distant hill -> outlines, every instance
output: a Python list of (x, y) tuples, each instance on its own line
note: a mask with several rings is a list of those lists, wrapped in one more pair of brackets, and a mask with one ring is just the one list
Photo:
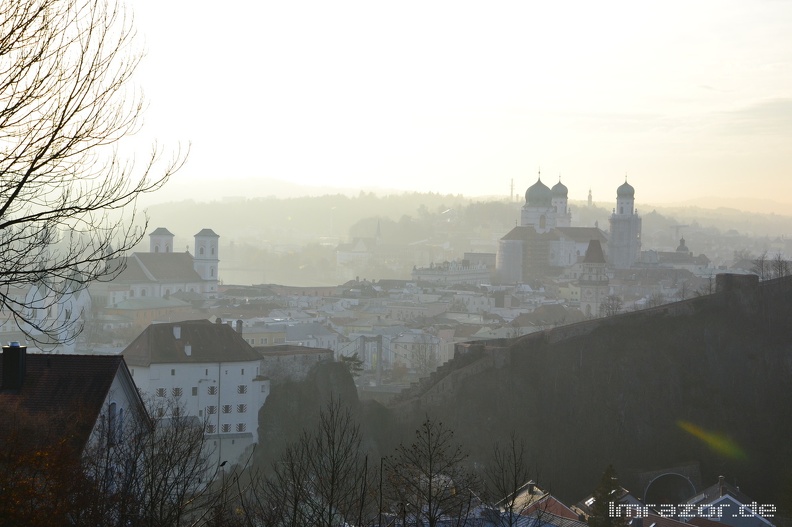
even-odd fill
[[(221, 237), (221, 244), (233, 240), (243, 240), (299, 243), (305, 240), (315, 241), (321, 237), (348, 238), (352, 227), (363, 220), (388, 219), (398, 223), (406, 218), (431, 219), (452, 210), (469, 226), (498, 224), (505, 233), (519, 217), (520, 202), (427, 193), (404, 193), (381, 195), (361, 191), (357, 195), (333, 194), (287, 198), (244, 196), (219, 198), (202, 201), (187, 200), (150, 205), (147, 210), (152, 228), (165, 226), (176, 235), (176, 247), (189, 245), (193, 234), (204, 227), (212, 227)], [(651, 212), (663, 215), (663, 228), (678, 225), (695, 228), (711, 228), (756, 236), (788, 236), (792, 231), (792, 217), (778, 214), (750, 212), (727, 208), (706, 208), (700, 205), (696, 206), (669, 205), (656, 207), (649, 205), (639, 206), (639, 212), (644, 218), (644, 230), (652, 226), (646, 222)], [(592, 226), (596, 223), (607, 232), (610, 208), (602, 206), (589, 207), (583, 202), (572, 201), (573, 226)], [(488, 203), (502, 205), (497, 216), (493, 216), (493, 209), (481, 206)], [(670, 239), (676, 233), (668, 230), (669, 243), (679, 241)], [(367, 236), (375, 235), (373, 230)]]

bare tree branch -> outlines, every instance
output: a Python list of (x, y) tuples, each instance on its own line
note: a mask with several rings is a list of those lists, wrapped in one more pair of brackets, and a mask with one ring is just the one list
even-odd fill
[[(157, 190), (183, 165), (187, 154), (178, 150), (171, 159), (163, 159), (162, 150), (155, 145), (142, 164), (121, 154), (122, 139), (138, 130), (143, 104), (141, 93), (129, 81), (142, 56), (136, 49), (131, 15), (116, 3), (104, 0), (24, 0), (4, 3), (0, 8), (0, 250), (4, 256), (0, 264), (0, 322), (13, 323), (38, 345), (52, 345), (74, 339), (79, 331), (79, 316), (58, 316), (51, 311), (64, 311), (68, 297), (84, 289), (93, 280), (114, 278), (123, 268), (118, 262), (108, 263), (138, 244), (146, 227), (133, 227), (139, 215), (134, 204), (140, 195)], [(38, 293), (30, 298), (18, 292), (35, 287)]]

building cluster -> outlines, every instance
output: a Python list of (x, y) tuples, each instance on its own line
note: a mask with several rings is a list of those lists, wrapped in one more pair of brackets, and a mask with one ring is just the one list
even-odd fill
[[(159, 227), (149, 234), (149, 252), (136, 252), (108, 264), (114, 280), (95, 284), (33, 313), (32, 321), (62, 320), (64, 329), (84, 328), (79, 338), (52, 350), (57, 354), (123, 354), (134, 382), (147, 397), (161, 401), (176, 399), (181, 410), (205, 423), (205, 433), (229, 459), (241, 459), (258, 440), (257, 417), (273, 383), (304, 377), (315, 363), (351, 357), (360, 362), (359, 388), (370, 397), (386, 398), (452, 359), (458, 344), (478, 340), (512, 338), (562, 325), (667, 301), (682, 299), (705, 286), (712, 272), (705, 256), (693, 257), (683, 238), (675, 252), (642, 250), (642, 221), (635, 206), (635, 189), (626, 181), (619, 186), (607, 233), (598, 226), (573, 226), (567, 188), (560, 181), (550, 189), (539, 179), (526, 190), (518, 225), (499, 239), (497, 253), (467, 253), (464, 259), (414, 268), (410, 279), (352, 280), (333, 287), (232, 286), (221, 283), (219, 235), (207, 227), (195, 234), (193, 253), (174, 251), (174, 233)], [(46, 285), (26, 291), (9, 292), (31, 307), (47, 295)], [(24, 330), (7, 319), (0, 328), (4, 341), (24, 341)], [(363, 254), (367, 246), (362, 242), (343, 250)]]
[[(693, 256), (682, 237), (676, 251), (659, 251), (642, 247), (642, 219), (635, 205), (635, 188), (626, 181), (616, 189), (616, 202), (609, 219), (609, 227), (606, 232), (596, 223), (590, 226), (572, 226), (573, 214), (569, 204), (567, 187), (559, 181), (550, 189), (539, 179), (525, 191), (525, 201), (520, 212), (519, 223), (498, 240), (496, 254), (465, 255), (464, 259), (414, 269), (412, 275), (414, 281), (438, 284), (500, 285), (539, 284), (552, 296), (567, 305), (578, 309), (588, 318), (610, 314), (606, 308), (607, 299), (617, 299), (621, 308), (635, 308), (687, 298), (716, 272), (706, 255)], [(588, 206), (592, 206), (590, 191)]]
[[(664, 300), (681, 300), (704, 287), (713, 274), (706, 256), (693, 257), (683, 238), (675, 252), (642, 249), (642, 221), (635, 206), (635, 189), (625, 181), (618, 189), (608, 232), (595, 226), (573, 226), (567, 188), (560, 181), (550, 189), (539, 178), (526, 192), (518, 225), (499, 239), (497, 253), (469, 253), (464, 259), (414, 268), (410, 280), (355, 280), (334, 287), (232, 286), (221, 283), (219, 235), (207, 228), (195, 234), (194, 253), (174, 251), (174, 234), (162, 227), (149, 234), (149, 249), (108, 263), (115, 280), (96, 283), (34, 313), (30, 320), (63, 320), (63, 327), (85, 327), (81, 338), (48, 354), (25, 352), (25, 346), (6, 346), (1, 363), (0, 404), (28, 405), (31, 412), (68, 414), (67, 404), (81, 409), (81, 441), (84, 446), (96, 440), (100, 424), (111, 435), (133, 416), (154, 412), (158, 418), (188, 416), (202, 427), (215, 465), (244, 463), (259, 439), (258, 417), (273, 385), (305, 377), (315, 364), (349, 357), (360, 361), (359, 393), (383, 400), (452, 359), (458, 344), (478, 340), (507, 339)], [(747, 499), (720, 481), (717, 490), (685, 499), (697, 506), (715, 507), (729, 500), (737, 507)], [(566, 527), (577, 524), (592, 509), (588, 499), (570, 508), (552, 498), (554, 510), (542, 512), (566, 519)], [(11, 293), (35, 309), (38, 299), (47, 297), (46, 283), (39, 288)], [(3, 340), (21, 340), (30, 328), (19, 328), (6, 321), (0, 328)], [(527, 503), (550, 502), (552, 496), (533, 485), (525, 488)], [(639, 511), (652, 509), (643, 498), (623, 492), (624, 502)], [(769, 522), (755, 515), (754, 522), (719, 520), (732, 527), (762, 526)], [(653, 508), (653, 523), (686, 522), (666, 517)], [(366, 244), (360, 241), (344, 258), (365, 254)]]

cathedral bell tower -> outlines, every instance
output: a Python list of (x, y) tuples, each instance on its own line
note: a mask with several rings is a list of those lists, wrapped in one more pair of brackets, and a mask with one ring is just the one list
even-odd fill
[(610, 262), (613, 267), (619, 269), (629, 268), (640, 259), (641, 237), (642, 220), (634, 206), (635, 198), (635, 189), (626, 182), (617, 188), (617, 202), (610, 219), (610, 237), (608, 243)]
[(217, 291), (219, 262), (219, 236), (212, 229), (205, 228), (194, 236), (195, 243), (194, 266), (195, 270), (205, 282), (204, 293), (214, 293)]
[(156, 229), (151, 233), (149, 234), (150, 242), (150, 253), (171, 253), (173, 250), (173, 244), (174, 236), (168, 229), (160, 227)]

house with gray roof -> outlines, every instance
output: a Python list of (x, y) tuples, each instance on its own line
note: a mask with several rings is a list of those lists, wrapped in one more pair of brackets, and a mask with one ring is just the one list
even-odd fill
[(172, 400), (183, 414), (196, 417), (204, 423), (206, 437), (218, 464), (227, 461), (230, 465), (238, 461), (244, 461), (258, 438), (258, 412), (269, 394), (270, 382), (261, 370), (261, 357), (240, 334), (229, 325), (220, 322), (216, 323), (205, 320), (195, 320), (172, 323), (151, 324), (123, 352), (135, 380), (141, 391), (161, 406), (167, 413), (174, 405), (164, 404)]
[(194, 235), (194, 252), (174, 252), (174, 235), (164, 228), (158, 228), (149, 234), (150, 244), (150, 252), (136, 252), (126, 257), (118, 258), (108, 263), (108, 275), (115, 276), (111, 282), (95, 282), (91, 287), (92, 294), (102, 306), (111, 306), (128, 299), (168, 298), (172, 295), (200, 295), (205, 298), (214, 296), (218, 293), (219, 277), (219, 236), (210, 229), (203, 229)]

